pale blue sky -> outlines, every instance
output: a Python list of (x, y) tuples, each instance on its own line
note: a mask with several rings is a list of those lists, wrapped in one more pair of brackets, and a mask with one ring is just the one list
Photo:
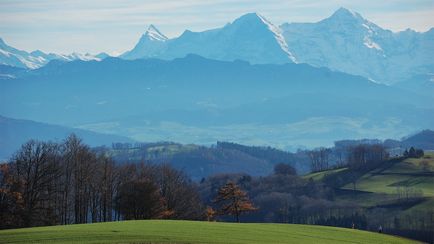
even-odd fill
[(239, 1), (221, 0), (162, 0), (156, 1), (140, 0), (126, 0), (122, 1), (108, 0), (0, 0), (0, 36), (9, 44), (17, 48), (29, 51), (39, 49), (48, 52), (69, 53), (74, 51), (96, 53), (103, 51), (114, 54), (122, 52), (132, 48), (149, 24), (154, 24), (163, 33), (170, 37), (179, 36), (186, 28), (195, 31), (199, 31), (211, 28), (220, 27), (247, 12), (259, 12), (276, 25), (286, 22), (316, 22), (331, 15), (335, 10), (342, 6), (358, 12), (363, 16), (384, 28), (398, 31), (410, 28), (420, 31), (427, 31), (430, 27), (434, 27), (434, 0), (367, 0), (363, 1), (339, 0), (320, 1), (316, 0), (243, 0)]

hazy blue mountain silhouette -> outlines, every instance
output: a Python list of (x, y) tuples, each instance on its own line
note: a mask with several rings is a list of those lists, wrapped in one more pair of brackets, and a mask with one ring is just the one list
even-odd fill
[(55, 125), (40, 123), (34, 121), (8, 118), (6, 117), (0, 116), (0, 160), (7, 160), (15, 151), (19, 149), (22, 144), (31, 139), (47, 141), (55, 141), (59, 142), (65, 139), (69, 134), (74, 133), (81, 138), (82, 138), (84, 143), (93, 146), (98, 146), (105, 145), (110, 146), (114, 142), (134, 142), (130, 139), (125, 137), (104, 134), (78, 129)]
[[(317, 68), (304, 64), (276, 64), (252, 65), (243, 61), (226, 62), (207, 59), (196, 55), (187, 55), (186, 57), (167, 61), (155, 59), (127, 60), (109, 57), (102, 61), (74, 61), (70, 62), (54, 61), (39, 69), (21, 73), (14, 79), (1, 80), (0, 99), (0, 113), (6, 116), (17, 118), (23, 118), (63, 125), (78, 126), (103, 122), (114, 128), (124, 128), (141, 123), (145, 120), (151, 122), (169, 121), (196, 126), (219, 126), (251, 123), (267, 124), (292, 123), (314, 117), (341, 117), (365, 119), (372, 125), (390, 120), (405, 127), (408, 131), (431, 127), (434, 123), (433, 100), (432, 96), (424, 96), (384, 85), (377, 84), (362, 77), (331, 71), (325, 68)], [(108, 128), (108, 132), (119, 132)]]

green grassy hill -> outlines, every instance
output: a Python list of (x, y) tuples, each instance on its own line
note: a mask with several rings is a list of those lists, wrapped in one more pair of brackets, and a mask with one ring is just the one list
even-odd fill
[(205, 222), (158, 220), (144, 220), (140, 221), (130, 221), (75, 225), (31, 228), (0, 231), (0, 243), (7, 243), (122, 243), (247, 243), (251, 244), (258, 243), (416, 243), (415, 241), (388, 235), (356, 230), (332, 227), (286, 224), (269, 224)]
[[(311, 179), (317, 182), (321, 182), (335, 189), (334, 201), (344, 206), (353, 206), (370, 218), (370, 221), (387, 228), (390, 233), (397, 233), (414, 238), (419, 238), (432, 241), (432, 220), (434, 212), (434, 152), (427, 152), (422, 158), (394, 158), (370, 168), (356, 171), (348, 168), (342, 168), (312, 173), (304, 176), (305, 179)], [(381, 216), (379, 219), (375, 216)]]
[[(427, 153), (423, 158), (413, 158), (405, 159), (401, 161), (384, 168), (376, 169), (369, 172), (357, 180), (356, 185), (357, 190), (378, 193), (396, 194), (399, 187), (407, 187), (419, 190), (423, 196), (430, 197), (434, 197), (434, 153)], [(343, 189), (353, 189), (352, 184), (348, 184), (343, 187)]]
[[(434, 152), (428, 152), (421, 158), (409, 158), (387, 163), (364, 174), (356, 180), (356, 190), (368, 193), (375, 193), (381, 195), (396, 195), (400, 187), (401, 188), (411, 188), (412, 190), (416, 190), (426, 198), (434, 198)], [(316, 172), (303, 176), (304, 179), (312, 179), (315, 181), (322, 181), (328, 177), (333, 178), (348, 172), (349, 168), (339, 168), (324, 171)], [(353, 183), (347, 183), (341, 187), (341, 189), (348, 190), (353, 190)]]

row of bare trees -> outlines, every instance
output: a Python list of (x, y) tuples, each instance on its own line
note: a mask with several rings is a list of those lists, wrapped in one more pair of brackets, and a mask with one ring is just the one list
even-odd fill
[(328, 148), (321, 147), (321, 148), (316, 149), (308, 152), (311, 164), (311, 171), (314, 172), (325, 170), (329, 168), (329, 158), (332, 151)]
[(166, 165), (129, 164), (117, 165), (107, 156), (95, 152), (74, 135), (70, 135), (63, 143), (40, 142), (32, 140), (24, 144), (8, 164), (0, 164), (0, 228), (8, 228), (60, 224), (99, 222), (128, 219), (162, 218), (185, 219), (198, 219), (203, 218), (204, 212), (196, 187), (185, 174)]
[(388, 159), (389, 155), (386, 149), (386, 147), (381, 144), (357, 144), (344, 147), (325, 148), (323, 147), (312, 150), (306, 152), (309, 157), (310, 161), (310, 166), (311, 172), (316, 172), (326, 170), (333, 166), (348, 166), (355, 169), (368, 166), (373, 163), (379, 163), (384, 161)]
[(388, 159), (389, 155), (386, 150), (386, 149), (383, 145), (377, 144), (370, 145), (368, 144), (362, 144), (349, 148), (348, 163), (350, 167), (357, 168), (363, 167), (368, 164), (382, 162)]

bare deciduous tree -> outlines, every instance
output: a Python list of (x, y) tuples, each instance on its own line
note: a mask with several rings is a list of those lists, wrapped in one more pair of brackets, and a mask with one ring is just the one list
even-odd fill
[(246, 192), (242, 191), (239, 186), (232, 182), (230, 182), (220, 188), (217, 196), (214, 202), (221, 205), (219, 212), (219, 214), (226, 215), (234, 215), (236, 222), (240, 222), (239, 218), (242, 213), (257, 210), (252, 203), (248, 198)]

